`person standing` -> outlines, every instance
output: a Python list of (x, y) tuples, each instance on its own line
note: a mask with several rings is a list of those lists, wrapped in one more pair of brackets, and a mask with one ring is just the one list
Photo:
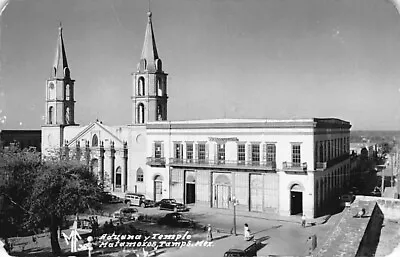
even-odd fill
[(303, 228), (307, 227), (306, 226), (306, 216), (303, 212), (302, 219), (301, 223)]
[(211, 242), (213, 240), (212, 233), (212, 228), (210, 224), (208, 224), (207, 229), (207, 241)]
[(244, 226), (244, 239), (247, 241), (251, 240), (253, 237), (251, 236), (251, 232), (247, 223), (245, 223)]

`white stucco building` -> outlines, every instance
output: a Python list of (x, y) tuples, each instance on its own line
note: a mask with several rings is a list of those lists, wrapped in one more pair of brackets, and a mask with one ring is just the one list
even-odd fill
[(117, 194), (129, 191), (147, 194), (150, 199), (174, 198), (187, 204), (194, 204), (217, 208), (232, 208), (231, 201), (235, 196), (239, 203), (238, 208), (245, 211), (264, 212), (273, 212), (285, 215), (291, 215), (304, 212), (309, 217), (314, 217), (322, 214), (331, 201), (335, 199), (349, 183), (349, 150), (350, 122), (328, 118), (321, 119), (315, 118), (287, 120), (247, 119), (228, 119), (185, 121), (167, 121), (167, 77), (158, 54), (152, 24), (151, 13), (148, 13), (148, 20), (143, 48), (137, 69), (132, 78), (132, 125), (109, 126), (97, 121), (84, 126), (74, 123), (75, 107), (74, 94), (75, 80), (72, 79), (68, 65), (61, 27), (59, 33), (58, 46), (51, 76), (46, 82), (46, 123), (42, 128), (42, 151), (45, 156), (59, 150), (66, 156), (86, 161), (99, 176), (109, 190)]

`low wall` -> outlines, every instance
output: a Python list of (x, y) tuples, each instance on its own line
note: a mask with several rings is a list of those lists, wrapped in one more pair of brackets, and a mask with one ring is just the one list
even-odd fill
[(358, 257), (371, 256), (371, 257), (375, 256), (375, 253), (379, 242), (384, 216), (378, 204), (376, 204), (370, 218), (368, 224), (361, 241), (356, 255), (354, 256)]
[[(332, 231), (328, 239), (319, 250), (311, 255), (315, 257), (336, 256), (374, 256), (379, 241), (379, 237), (383, 220), (382, 212), (376, 201), (365, 201), (357, 198), (350, 207), (345, 209), (337, 225)], [(362, 218), (356, 218), (354, 217), (363, 207), (366, 211), (366, 215)]]

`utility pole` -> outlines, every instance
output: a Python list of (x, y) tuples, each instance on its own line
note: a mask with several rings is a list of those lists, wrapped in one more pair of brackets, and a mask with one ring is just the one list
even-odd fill
[(233, 209), (233, 232), (235, 236), (237, 236), (236, 225), (236, 207), (239, 203), (238, 199), (234, 196), (232, 197)]
[[(397, 156), (392, 156), (391, 154), (391, 159), (392, 163), (391, 168), (391, 188), (393, 188), (393, 184), (394, 180), (393, 182), (394, 170), (396, 160), (396, 157)], [(395, 157), (394, 159), (393, 157), (394, 157)]]
[(381, 197), (385, 196), (384, 195), (384, 182), (385, 176), (384, 172), (385, 168), (382, 168), (381, 171), (381, 175), (382, 179), (381, 184)]

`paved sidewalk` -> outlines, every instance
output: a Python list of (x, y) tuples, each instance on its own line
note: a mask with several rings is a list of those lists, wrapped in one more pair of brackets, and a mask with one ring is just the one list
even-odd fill
[[(274, 213), (249, 212), (243, 211), (236, 211), (236, 216), (241, 217), (259, 219), (267, 220), (272, 221), (287, 222), (301, 224), (301, 216), (284, 216)], [(214, 214), (224, 215), (233, 217), (233, 209), (221, 209), (205, 207), (197, 206), (192, 206), (188, 215), (205, 214), (211, 215)], [(327, 215), (307, 220), (307, 223), (313, 223), (316, 225), (325, 224), (329, 220), (332, 215)]]

